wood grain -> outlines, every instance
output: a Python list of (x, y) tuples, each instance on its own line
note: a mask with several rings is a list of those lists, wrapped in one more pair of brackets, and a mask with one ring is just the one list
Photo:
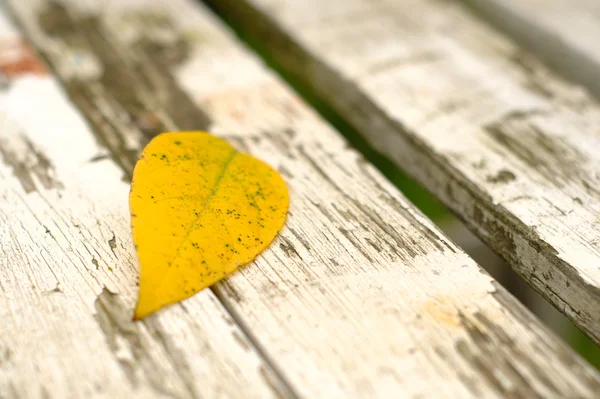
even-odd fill
[(462, 0), (488, 21), (529, 49), (562, 74), (587, 88), (595, 97), (600, 98), (600, 44), (597, 39), (600, 35), (600, 3), (595, 0), (579, 0), (575, 3), (565, 0)]
[(265, 48), (291, 76), (303, 82), (361, 133), (377, 150), (388, 156), (425, 186), (465, 221), (476, 234), (503, 256), (522, 277), (598, 344), (600, 340), (600, 144), (600, 107), (580, 88), (569, 84), (454, 2), (434, 0), (336, 0), (321, 8), (316, 0), (276, 0), (206, 1)]
[[(138, 0), (97, 2), (32, 0), (25, 3), (17, 0), (8, 2), (27, 35), (60, 78), (71, 99), (96, 134), (98, 150), (108, 157), (100, 163), (111, 167), (112, 179), (105, 184), (91, 185), (107, 200), (121, 205), (111, 215), (126, 218), (122, 200), (110, 192), (121, 186), (115, 163), (127, 176), (140, 148), (158, 128), (180, 129), (184, 122), (174, 116), (179, 107), (166, 99), (186, 95), (185, 112), (203, 116), (195, 123), (277, 168), (289, 184), (291, 199), (289, 219), (279, 238), (258, 259), (212, 289), (267, 365), (271, 365), (282, 397), (410, 397), (442, 395), (447, 397), (566, 396), (593, 397), (600, 387), (600, 376), (551, 333), (409, 203), (402, 195), (243, 47), (197, 2), (190, 0)], [(150, 316), (148, 323), (177, 322), (194, 298)], [(109, 309), (132, 303), (129, 294), (110, 295), (101, 294), (96, 308)], [(135, 341), (139, 334), (116, 325), (116, 342)], [(194, 334), (202, 326), (208, 330), (211, 320), (202, 319), (183, 333)], [(31, 318), (40, 317), (41, 308), (29, 303), (24, 306)], [(171, 337), (169, 345), (187, 349), (187, 340)], [(239, 390), (223, 376), (210, 382)], [(201, 386), (210, 377), (200, 374), (192, 381)], [(53, 312), (76, 313), (64, 303)], [(203, 359), (202, 352), (190, 348), (190, 357)], [(111, 255), (110, 233), (103, 257)], [(145, 366), (140, 361), (132, 362), (135, 373)], [(119, 266), (133, 280), (136, 271)], [(105, 211), (101, 201), (93, 201), (94, 209)], [(73, 133), (90, 140), (86, 132), (74, 129)], [(199, 297), (213, 298), (207, 289)], [(10, 368), (15, 373), (23, 371), (23, 366)], [(79, 286), (65, 281), (74, 292)], [(125, 251), (133, 251), (126, 240)]]
[(158, 316), (141, 323), (131, 322), (137, 291), (138, 266), (131, 238), (128, 205), (129, 184), (120, 180), (124, 172), (107, 157), (108, 152), (98, 144), (78, 110), (71, 103), (55, 78), (49, 75), (43, 63), (22, 40), (2, 11), (0, 15), (0, 65), (15, 65), (11, 74), (3, 74), (4, 83), (0, 93), (0, 398), (162, 398), (166, 397), (207, 398), (239, 398), (239, 393), (256, 398), (279, 398), (278, 379), (212, 292), (208, 290)]

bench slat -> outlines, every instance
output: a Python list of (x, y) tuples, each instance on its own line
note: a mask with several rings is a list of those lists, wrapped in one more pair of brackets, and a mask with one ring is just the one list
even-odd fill
[(600, 41), (600, 3), (596, 0), (579, 0), (575, 2), (564, 0), (462, 0), (502, 30), (533, 51), (545, 61), (566, 76), (588, 88), (596, 97), (600, 98)]
[(457, 214), (487, 243), (504, 256), (514, 269), (596, 342), (600, 342), (600, 219), (600, 138), (596, 132), (600, 123), (600, 107), (581, 90), (553, 75), (545, 67), (482, 23), (459, 4), (432, 0), (335, 0), (322, 7), (318, 0), (206, 0), (217, 10), (262, 44), (286, 71), (309, 86), (354, 127), (378, 150), (387, 155), (424, 185)]
[[(561, 396), (573, 394), (592, 398), (600, 386), (600, 375), (544, 327), (533, 316), (405, 200), (403, 196), (363, 159), (239, 44), (206, 10), (193, 0), (84, 2), (69, 0), (58, 6), (52, 1), (8, 1), (33, 44), (57, 72), (71, 98), (90, 124), (99, 143), (126, 174), (130, 174), (136, 153), (149, 137), (161, 130), (206, 128), (279, 169), (290, 186), (291, 208), (287, 225), (267, 252), (214, 288), (214, 292), (266, 361), (273, 366), (288, 389), (282, 396), (323, 397), (388, 397), (394, 393), (433, 396), (442, 391), (450, 397), (499, 397), (508, 392), (517, 395)], [(150, 317), (150, 322), (162, 323), (178, 317), (193, 298)], [(30, 305), (26, 313), (33, 318), (41, 311)], [(116, 214), (123, 220), (127, 218), (123, 205)], [(191, 357), (203, 357), (202, 350), (192, 350)], [(174, 345), (185, 345), (171, 337)], [(137, 273), (131, 269), (129, 279)]]
[(239, 398), (239, 391), (252, 398), (279, 398), (277, 378), (212, 292), (207, 290), (157, 318), (138, 323), (131, 323), (137, 292), (138, 265), (131, 238), (128, 204), (129, 184), (122, 180), (123, 172), (107, 156), (107, 151), (97, 143), (82, 117), (69, 101), (60, 85), (0, 11), (0, 71), (5, 79), (0, 90), (0, 268), (0, 398), (79, 398), (102, 397), (113, 398), (216, 397)]

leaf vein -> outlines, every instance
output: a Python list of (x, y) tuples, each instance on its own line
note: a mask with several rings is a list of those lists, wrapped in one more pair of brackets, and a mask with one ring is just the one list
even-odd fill
[[(205, 203), (202, 209), (186, 233), (182, 240), (172, 261), (175, 262), (180, 256), (181, 251), (184, 245), (189, 239), (192, 232), (196, 230), (196, 227), (201, 219), (204, 215), (208, 206), (213, 198), (215, 197), (216, 193), (220, 187), (225, 176), (234, 159), (239, 153), (237, 150), (233, 149), (230, 157), (226, 160), (220, 173), (216, 180), (215, 184), (211, 193), (207, 198)], [(161, 288), (165, 278), (160, 278), (160, 284), (156, 288), (157, 292)], [(165, 268), (165, 272), (163, 275), (167, 273)]]

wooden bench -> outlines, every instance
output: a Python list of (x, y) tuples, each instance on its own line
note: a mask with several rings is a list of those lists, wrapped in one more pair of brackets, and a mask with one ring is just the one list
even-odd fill
[[(9, 0), (0, 13), (0, 70), (4, 79), (0, 94), (0, 360), (0, 398), (160, 397), (203, 398), (493, 397), (596, 398), (600, 390), (600, 373), (555, 335), (448, 238), (253, 53), (205, 5), (194, 0), (157, 0), (93, 1)], [(284, 70), (308, 85), (368, 140), (425, 185), (513, 266), (522, 276), (598, 343), (600, 335), (600, 205), (599, 146), (600, 106), (580, 88), (559, 78), (529, 55), (455, 3), (426, 0), (285, 0), (217, 0), (206, 2), (268, 51)], [(141, 148), (157, 133), (176, 130), (207, 130), (275, 166), (288, 182), (291, 199), (289, 218), (279, 237), (258, 259), (218, 284), (139, 322), (130, 321), (137, 293), (138, 266), (131, 238), (127, 198), (132, 170)]]

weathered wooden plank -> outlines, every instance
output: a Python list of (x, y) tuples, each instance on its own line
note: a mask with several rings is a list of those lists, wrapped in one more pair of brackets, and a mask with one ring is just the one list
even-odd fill
[[(192, 0), (83, 2), (76, 0), (62, 2), (13, 0), (9, 3), (34, 44), (56, 70), (69, 93), (93, 127), (102, 145), (127, 173), (136, 153), (147, 137), (162, 128), (206, 128), (274, 166), (285, 176), (291, 191), (291, 210), (285, 229), (267, 252), (213, 289), (222, 302), (287, 384), (289, 395), (303, 397), (348, 397), (433, 396), (442, 393), (450, 397), (555, 396), (576, 395), (592, 398), (600, 386), (599, 376), (532, 316), (414, 208), (390, 184), (280, 82), (235, 41), (199, 4)], [(169, 103), (175, 92), (187, 96), (185, 116), (203, 111), (203, 119), (188, 125), (178, 113), (177, 103)], [(161, 312), (177, 318), (171, 307)]]
[(580, 83), (590, 90), (596, 97), (600, 98), (600, 44), (598, 40), (600, 36), (600, 3), (596, 0), (579, 0), (575, 2), (563, 0), (462, 0), (501, 30), (535, 53), (550, 65), (572, 80)]
[(486, 242), (504, 256), (517, 272), (598, 343), (600, 339), (600, 205), (600, 138), (596, 132), (600, 121), (600, 107), (581, 90), (563, 81), (454, 2), (427, 0), (396, 1), (338, 0), (321, 7), (316, 0), (279, 0), (209, 1), (213, 7), (262, 43), (287, 71), (305, 83), (362, 133), (372, 145), (410, 173), (455, 212)]
[(157, 398), (168, 397), (239, 398), (239, 393), (255, 398), (278, 397), (276, 377), (211, 291), (204, 291), (182, 305), (142, 323), (131, 322), (137, 286), (137, 263), (130, 236), (128, 209), (128, 184), (121, 180), (123, 172), (106, 156), (107, 151), (96, 143), (84, 120), (68, 99), (55, 78), (49, 75), (44, 65), (0, 13), (0, 73), (3, 79), (0, 93), (0, 280), (0, 398)]

